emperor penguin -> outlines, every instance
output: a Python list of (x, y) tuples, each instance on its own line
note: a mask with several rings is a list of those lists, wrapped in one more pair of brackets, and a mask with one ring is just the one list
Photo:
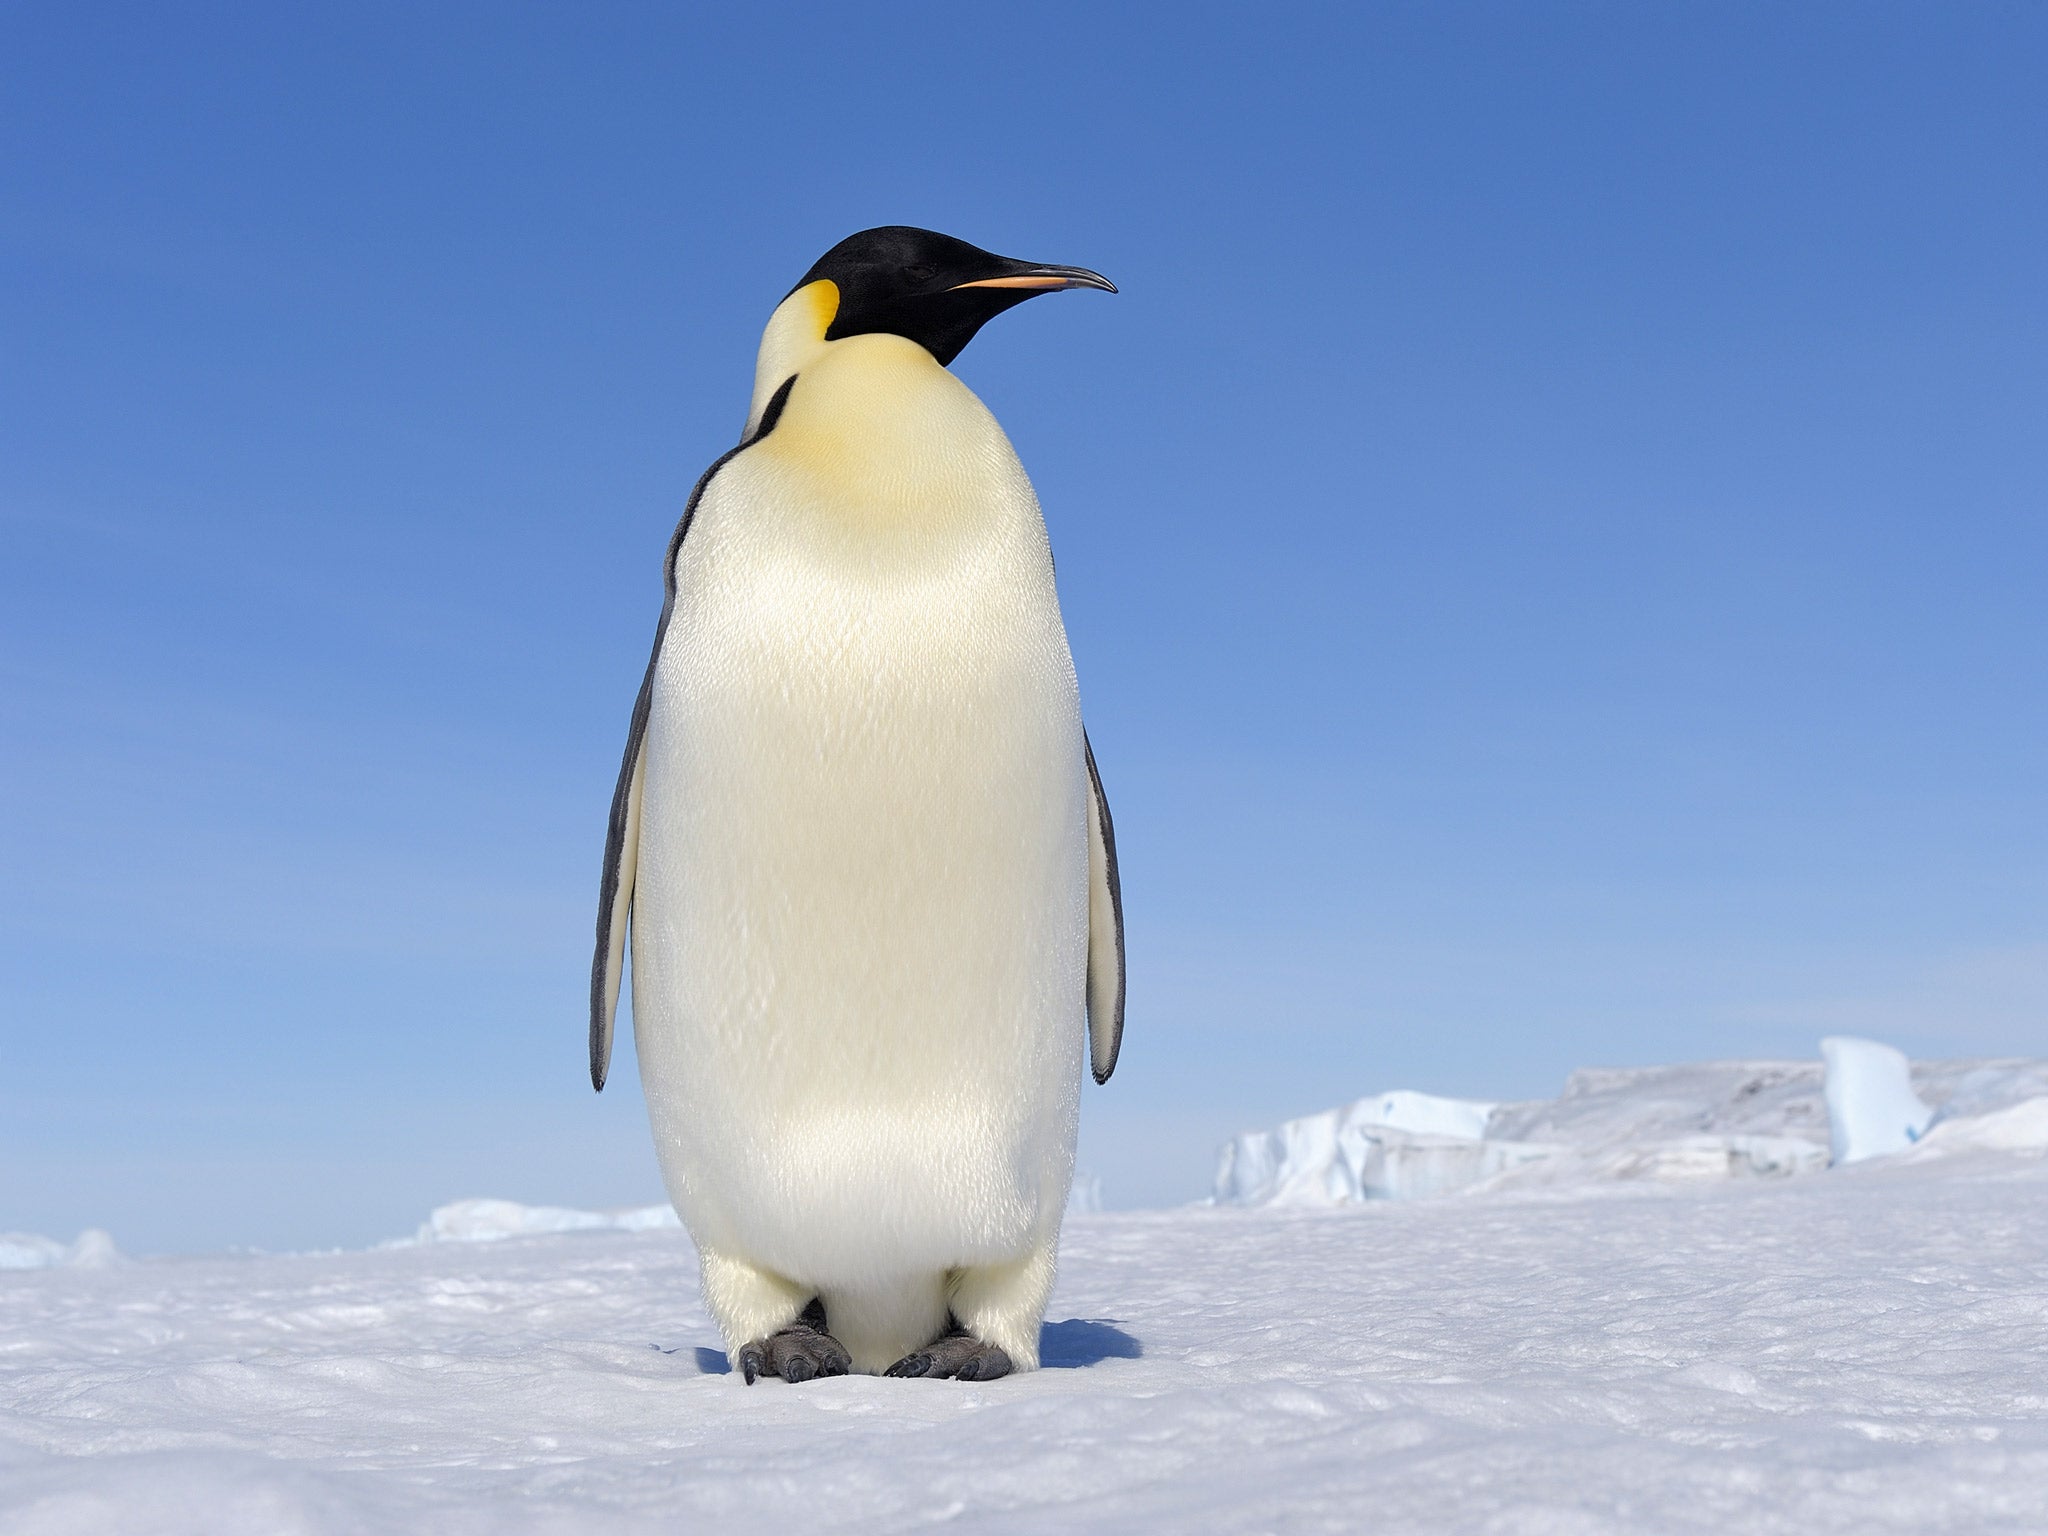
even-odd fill
[(1083, 724), (1046, 530), (1034, 491), (1003, 429), (948, 366), (988, 320), (1040, 293), (1115, 285), (1086, 268), (1013, 261), (939, 233), (897, 225), (852, 234), (821, 257), (768, 318), (742, 438), (698, 480), (666, 551), (664, 599), (611, 806), (592, 968), (589, 1047), (593, 1086), (605, 1082), (629, 930), (636, 1048), (664, 1182), (699, 1251), (703, 1296), (745, 1381), (861, 1373), (984, 1380), (1034, 1367), (1074, 1162), (1083, 1038), (1097, 1083), (1108, 1080), (1120, 1050), (1125, 988), (1121, 894), (1112, 822)]

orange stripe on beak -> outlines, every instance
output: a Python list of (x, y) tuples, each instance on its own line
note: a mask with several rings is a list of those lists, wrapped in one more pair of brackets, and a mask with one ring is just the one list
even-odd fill
[(983, 288), (1044, 290), (1064, 288), (1074, 285), (1074, 279), (1063, 275), (1045, 274), (1008, 276), (977, 280), (957, 285), (947, 291)]

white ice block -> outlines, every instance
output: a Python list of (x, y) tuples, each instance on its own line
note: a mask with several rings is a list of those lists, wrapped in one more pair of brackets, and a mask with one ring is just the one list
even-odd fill
[(1395, 1090), (1355, 1102), (1346, 1116), (1351, 1124), (1372, 1124), (1425, 1135), (1483, 1139), (1496, 1103), (1451, 1098), (1409, 1090)]
[(84, 1231), (70, 1244), (36, 1234), (14, 1232), (0, 1233), (0, 1270), (65, 1267), (94, 1269), (110, 1267), (125, 1261), (110, 1235), (102, 1229), (92, 1228)]
[(1077, 1173), (1071, 1186), (1065, 1210), (1068, 1216), (1100, 1213), (1103, 1209), (1102, 1183), (1099, 1177), (1085, 1173)]
[(1901, 1051), (1881, 1043), (1855, 1037), (1835, 1036), (1820, 1041), (1825, 1067), (1824, 1096), (1829, 1116), (1832, 1159), (1838, 1165), (1903, 1151), (1919, 1140), (1934, 1119), (1933, 1111), (1912, 1088), (1910, 1062)]
[(1272, 1130), (1241, 1134), (1222, 1149), (1213, 1187), (1213, 1202), (1220, 1205), (1337, 1206), (1368, 1200), (1427, 1198), (1459, 1190), (1548, 1151), (1482, 1139), (1495, 1104), (1436, 1096), (1409, 1090), (1394, 1090), (1365, 1097), (1343, 1107), (1288, 1121)]
[(492, 1241), (509, 1237), (596, 1230), (637, 1231), (677, 1228), (681, 1223), (670, 1205), (660, 1205), (596, 1211), (529, 1205), (499, 1199), (469, 1199), (437, 1207), (417, 1231), (414, 1243)]

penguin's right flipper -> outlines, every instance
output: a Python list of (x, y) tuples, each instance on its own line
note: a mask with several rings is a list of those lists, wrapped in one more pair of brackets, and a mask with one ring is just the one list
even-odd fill
[(589, 1063), (593, 1087), (600, 1092), (607, 1078), (635, 884), (645, 776), (645, 743), (658, 665), (676, 601), (676, 560), (700, 505), (715, 476), (729, 461), (772, 431), (797, 379), (792, 373), (769, 399), (757, 427), (744, 440), (714, 461), (696, 483), (668, 545), (664, 562), (664, 600), (647, 667), (634, 705), (625, 752), (609, 815), (590, 988)]
[(1086, 991), (1092, 1073), (1097, 1084), (1105, 1083), (1113, 1072), (1120, 1049), (1125, 1003), (1125, 950), (1120, 880), (1113, 824), (1090, 745), (1084, 731), (1084, 751), (1089, 782), (1089, 937)]

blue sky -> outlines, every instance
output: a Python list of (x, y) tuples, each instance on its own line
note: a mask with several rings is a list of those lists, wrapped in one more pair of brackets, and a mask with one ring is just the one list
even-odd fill
[(1016, 8), (348, 7), (14, 7), (0, 40), (0, 1228), (107, 1226), (137, 1251), (356, 1243), (404, 1231), (433, 1203), (471, 1194), (602, 1205), (659, 1194), (631, 1066), (598, 1098), (583, 1079), (583, 995), (605, 805), (659, 597), (659, 554), (693, 478), (739, 431), (766, 313), (825, 246), (860, 226), (918, 222), (1012, 255), (1097, 267), (1124, 292), (1043, 299), (988, 328), (957, 364), (1008, 427), (1045, 501), (1090, 727), (1119, 825), (1130, 927), (1130, 1030), (1117, 1079), (1086, 1097), (1083, 1158), (1118, 1205), (1194, 1198), (1227, 1134), (1392, 1085), (1495, 1097), (1550, 1095), (1574, 1065), (1814, 1053), (1822, 1032), (1874, 1032), (1922, 1056), (2048, 1052), (2048, 427), (2047, 14), (2032, 6), (1440, 5), (1178, 10)]

